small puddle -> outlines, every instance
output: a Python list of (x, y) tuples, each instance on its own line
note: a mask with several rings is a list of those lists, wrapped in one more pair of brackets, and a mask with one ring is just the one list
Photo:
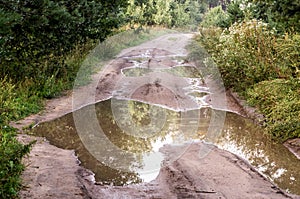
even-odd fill
[(181, 66), (177, 66), (173, 67), (170, 69), (166, 71), (166, 72), (170, 73), (179, 77), (183, 77), (196, 78), (201, 78), (202, 76), (202, 75), (198, 69), (196, 67), (192, 66), (187, 66), (189, 65), (185, 66), (183, 65)]
[[(148, 182), (156, 178), (163, 160), (163, 154), (158, 150), (166, 144), (181, 144), (204, 139), (208, 131), (212, 113), (214, 110), (210, 108), (204, 108), (183, 112), (176, 112), (160, 107), (140, 102), (127, 100), (116, 100), (121, 104), (125, 104), (125, 110), (120, 109), (120, 114), (113, 113), (112, 105), (112, 99), (96, 103), (94, 107), (91, 105), (76, 111), (79, 114), (84, 114), (85, 109), (94, 108), (99, 123), (106, 138), (111, 142), (108, 142), (121, 150), (129, 152), (135, 155), (125, 159), (110, 153), (108, 145), (103, 145), (98, 148), (104, 161), (99, 161), (87, 149), (78, 135), (74, 121), (74, 115), (71, 113), (46, 123), (43, 123), (33, 129), (33, 134), (47, 138), (51, 143), (61, 148), (68, 149), (74, 149), (82, 165), (94, 172), (96, 181), (105, 184), (122, 185), (145, 182)], [(236, 154), (246, 159), (265, 176), (274, 182), (281, 188), (289, 192), (296, 194), (300, 194), (300, 161), (282, 145), (271, 141), (268, 137), (264, 135), (263, 131), (249, 120), (242, 117), (236, 114), (227, 112), (223, 130), (219, 134), (215, 144), (220, 147)], [(122, 168), (128, 169), (115, 169), (116, 167), (101, 163), (111, 161), (112, 163), (116, 160), (122, 163)], [(183, 115), (187, 113), (191, 116), (186, 121), (182, 121)], [(134, 129), (142, 129), (142, 131), (134, 132)], [(92, 132), (93, 136), (97, 136), (97, 132)], [(149, 128), (154, 132), (148, 132)], [(150, 126), (154, 124), (157, 126)]]
[(165, 72), (174, 75), (178, 77), (196, 78), (200, 78), (203, 76), (197, 68), (193, 66), (176, 66), (166, 69), (154, 69), (156, 70), (140, 67), (130, 67), (123, 69), (122, 70), (122, 75), (123, 73), (125, 77), (136, 77), (145, 76), (152, 72), (156, 71), (157, 72)]

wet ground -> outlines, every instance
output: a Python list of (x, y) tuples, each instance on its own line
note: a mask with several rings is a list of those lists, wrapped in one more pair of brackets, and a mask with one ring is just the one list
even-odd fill
[[(28, 160), (28, 166), (23, 177), (26, 188), (21, 193), (21, 198), (195, 198), (297, 198), (297, 196), (288, 196), (283, 190), (299, 195), (299, 160), (282, 145), (274, 143), (251, 121), (229, 111), (242, 113), (242, 108), (231, 99), (227, 99), (225, 90), (213, 65), (207, 60), (200, 66), (188, 60), (185, 47), (193, 36), (192, 34), (169, 34), (138, 46), (125, 50), (98, 73), (93, 76), (93, 81), (87, 86), (74, 89), (72, 95), (50, 101), (44, 113), (31, 116), (15, 125), (18, 127), (35, 123), (32, 134), (48, 138), (50, 145), (40, 137)], [(80, 167), (70, 150), (74, 150), (83, 167)], [(20, 135), (20, 140), (36, 139), (25, 135)], [(215, 72), (211, 76), (206, 72)], [(208, 143), (214, 143), (219, 149)], [(90, 172), (84, 168), (90, 169), (95, 175)]]
[[(97, 182), (101, 184), (114, 185), (120, 185), (144, 182), (149, 182), (156, 178), (163, 163), (164, 154), (160, 150), (164, 145), (185, 144), (184, 152), (188, 147), (189, 143), (198, 142), (206, 139), (210, 125), (212, 112), (217, 112), (209, 108), (204, 108), (183, 113), (170, 110), (135, 101), (118, 100), (118, 104), (124, 103), (132, 112), (124, 114), (115, 119), (111, 106), (114, 105), (111, 99), (96, 104), (95, 108), (99, 124), (103, 130), (94, 134), (99, 134), (103, 133), (110, 141), (97, 148), (102, 154), (100, 161), (87, 150), (78, 135), (74, 121), (73, 114), (69, 114), (50, 122), (41, 124), (34, 130), (34, 134), (48, 139), (50, 143), (65, 149), (74, 149), (83, 166), (93, 171)], [(274, 142), (257, 126), (252, 121), (234, 113), (227, 112), (225, 122), (221, 132), (216, 136), (214, 145), (238, 155), (246, 160), (265, 176), (276, 184), (281, 188), (289, 192), (300, 195), (300, 161), (281, 144)], [(114, 153), (110, 153), (108, 150), (110, 143), (121, 149), (135, 154), (131, 156), (123, 155), (121, 157)], [(134, 135), (126, 133), (129, 131), (133, 132), (130, 128), (130, 119), (134, 120), (135, 128), (139, 129), (143, 129), (143, 132), (135, 132)], [(163, 122), (159, 121), (155, 121), (151, 124), (151, 117), (162, 117), (161, 114), (165, 114)], [(78, 111), (81, 114), (88, 114), (89, 106)], [(193, 116), (182, 121), (184, 113)], [(183, 153), (182, 150), (179, 154), (174, 155), (174, 160), (178, 159)], [(146, 131), (145, 127), (154, 131), (150, 136)], [(118, 164), (119, 170), (110, 167), (111, 164)], [(108, 162), (109, 159), (114, 159), (115, 162)], [(122, 121), (125, 124), (117, 124)], [(149, 125), (157, 125), (151, 128)]]

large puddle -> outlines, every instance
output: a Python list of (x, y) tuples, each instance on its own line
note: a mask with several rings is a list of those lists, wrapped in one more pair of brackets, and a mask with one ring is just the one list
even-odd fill
[[(104, 134), (109, 144), (96, 145), (100, 154), (95, 154), (86, 143), (82, 141), (85, 135), (79, 135), (77, 131), (78, 127), (74, 121), (74, 114), (71, 113), (47, 123), (40, 124), (32, 131), (36, 135), (46, 137), (52, 144), (65, 149), (74, 149), (83, 166), (93, 171), (95, 174), (96, 181), (105, 184), (123, 185), (134, 183), (147, 182), (154, 179), (157, 175), (163, 160), (163, 154), (158, 150), (166, 144), (179, 144), (202, 140), (206, 137), (209, 130), (212, 113), (216, 111), (209, 108), (205, 108), (184, 112), (177, 112), (136, 101), (117, 100), (119, 104), (124, 104), (123, 109), (125, 109), (127, 118), (123, 118), (113, 112), (112, 104), (112, 100), (107, 100), (99, 103), (94, 106), (87, 106), (75, 112), (80, 115), (85, 115), (85, 110), (94, 109), (102, 132), (91, 132), (91, 129), (86, 129), (86, 136), (93, 134), (96, 141), (97, 134)], [(227, 112), (223, 130), (220, 131), (215, 140), (215, 144), (220, 147), (236, 154), (246, 159), (265, 176), (270, 179), (281, 188), (289, 192), (300, 195), (300, 161), (282, 145), (271, 141), (263, 132), (260, 128), (253, 124), (253, 122), (236, 114)], [(134, 155), (129, 156), (111, 153), (108, 145), (112, 145), (116, 148)], [(183, 115), (188, 114), (190, 116), (188, 120), (182, 122)], [(142, 131), (133, 131), (136, 129), (142, 129)], [(152, 132), (148, 131), (150, 125)], [(177, 158), (181, 155), (177, 153)], [(100, 155), (102, 158), (96, 158)], [(123, 165), (115, 165), (115, 163)]]

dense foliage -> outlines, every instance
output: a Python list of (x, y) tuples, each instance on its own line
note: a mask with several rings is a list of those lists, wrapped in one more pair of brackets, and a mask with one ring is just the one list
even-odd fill
[(273, 27), (275, 27), (278, 31), (282, 32), (289, 31), (295, 31), (299, 32), (300, 30), (300, 16), (299, 12), (300, 8), (300, 1), (288, 0), (276, 0), (278, 1), (270, 0), (248, 0), (247, 2), (253, 3), (252, 4), (252, 12), (256, 18), (261, 19), (268, 23)]
[(42, 99), (56, 96), (64, 89), (71, 88), (79, 68), (85, 57), (98, 41), (102, 41), (116, 29), (123, 25), (124, 19), (123, 9), (125, 9), (127, 4), (127, 0), (110, 1), (100, 0), (89, 1), (73, 0), (0, 0), (0, 198), (12, 198), (16, 197), (20, 186), (20, 175), (24, 167), (21, 163), (22, 157), (29, 151), (30, 145), (23, 145), (18, 142), (15, 137), (16, 131), (8, 126), (10, 120), (17, 120), (26, 116), (29, 114), (38, 112), (42, 107)]
[(9, 198), (16, 197), (21, 185), (20, 176), (24, 168), (23, 164), (21, 164), (22, 157), (28, 153), (30, 148), (31, 144), (27, 145), (23, 145), (18, 142), (15, 137), (16, 133), (15, 129), (8, 126), (8, 122), (13, 119), (17, 119), (21, 116), (25, 116), (35, 110), (40, 110), (40, 107), (35, 102), (36, 99), (27, 99), (26, 93), (22, 93), (21, 91), (16, 92), (14, 83), (13, 84), (5, 78), (6, 79), (0, 80), (0, 102), (1, 100), (0, 109), (0, 198)]
[(226, 4), (226, 10), (223, 10), (224, 6), (220, 5), (212, 8), (208, 10), (205, 14), (201, 23), (201, 27), (207, 27), (205, 28), (212, 27), (218, 27), (227, 28), (229, 27), (236, 22), (242, 22), (245, 17), (247, 13), (244, 12), (241, 7), (242, 6), (241, 1), (233, 1), (233, 2)]
[[(266, 80), (271, 80), (277, 78), (283, 78), (296, 77), (299, 73), (299, 35), (291, 35), (287, 34), (282, 36), (277, 36), (273, 31), (269, 29), (268, 24), (261, 21), (253, 20), (233, 24), (230, 28), (224, 31), (215, 29), (202, 29), (201, 33), (204, 36), (200, 38), (205, 45), (206, 45), (219, 66), (220, 71), (223, 75), (225, 85), (229, 87), (233, 87), (238, 91), (243, 91), (248, 88), (257, 83)], [(216, 33), (211, 34), (212, 30)], [(214, 41), (212, 37), (216, 37)]]
[[(265, 117), (264, 125), (268, 131), (278, 139), (283, 140), (295, 137), (300, 137), (300, 111), (299, 107), (300, 99), (300, 86), (299, 82), (300, 76), (300, 35), (297, 31), (295, 19), (299, 19), (300, 13), (292, 12), (288, 15), (284, 12), (280, 13), (281, 17), (280, 19), (278, 11), (287, 9), (292, 10), (298, 8), (298, 3), (285, 1), (277, 1), (272, 4), (268, 0), (270, 8), (264, 7), (266, 9), (279, 9), (275, 12), (267, 12), (268, 19), (274, 19), (273, 21), (267, 20), (255, 19), (256, 16), (261, 19), (261, 15), (257, 16), (257, 12), (263, 10), (261, 5), (263, 1), (253, 1), (247, 8), (245, 3), (237, 7), (234, 2), (229, 5), (227, 11), (222, 11), (220, 7), (211, 9), (206, 14), (200, 28), (200, 36), (197, 37), (197, 41), (204, 46), (218, 66), (224, 81), (226, 87), (231, 88), (238, 92), (247, 99), (250, 104), (258, 107), (261, 112)], [(282, 26), (284, 19), (289, 22)], [(291, 20), (286, 18), (292, 16)], [(287, 29), (289, 32), (282, 32)]]
[(217, 6), (209, 10), (206, 14), (203, 21), (202, 20), (201, 26), (203, 27), (207, 27), (207, 28), (212, 26), (219, 27), (227, 27), (226, 20), (227, 16), (228, 17), (224, 10), (223, 11), (221, 6)]
[(111, 33), (113, 29), (118, 27), (122, 19), (120, 16), (121, 9), (126, 5), (126, 1), (106, 1), (102, 0), (92, 1), (80, 1), (62, 0), (58, 1), (50, 0), (35, 1), (27, 0), (12, 0), (8, 1), (0, 0), (1, 11), (0, 20), (0, 34), (1, 32), (0, 53), (1, 57), (0, 76), (9, 75), (10, 78), (18, 80), (33, 77), (38, 77), (52, 75), (65, 75), (63, 70), (67, 66), (62, 58), (78, 45), (84, 43), (90, 39), (96, 39), (102, 41)]
[[(129, 0), (129, 5), (127, 9), (127, 18), (131, 26), (138, 25), (149, 25), (147, 26), (157, 25), (169, 27), (176, 27), (189, 26), (192, 28), (197, 26), (202, 20), (203, 15), (209, 7), (209, 1), (204, 0), (159, 0), (149, 0), (145, 1), (139, 0)], [(214, 4), (218, 4), (217, 0)]]
[(266, 120), (265, 127), (271, 134), (277, 138), (282, 141), (286, 140), (287, 138), (300, 137), (300, 79), (292, 79), (288, 80), (282, 79), (275, 79), (270, 81), (263, 81), (255, 85), (254, 89), (249, 89), (247, 94), (249, 103), (258, 107), (265, 116)]

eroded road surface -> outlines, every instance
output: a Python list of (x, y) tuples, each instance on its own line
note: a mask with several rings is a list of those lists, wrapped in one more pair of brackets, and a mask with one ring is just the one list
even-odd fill
[[(21, 198), (52, 198), (56, 199), (65, 198), (73, 199), (78, 198), (169, 198), (221, 198), (300, 198), (296, 196), (285, 193), (259, 173), (250, 165), (238, 156), (201, 141), (178, 145), (165, 145), (160, 148), (165, 157), (158, 175), (155, 179), (149, 182), (121, 186), (107, 185), (100, 182), (96, 182), (93, 173), (82, 167), (76, 157), (74, 152), (75, 148), (62, 149), (50, 144), (44, 139), (21, 134), (18, 138), (25, 142), (34, 139), (38, 140), (25, 163), (28, 165), (23, 175), (23, 188), (20, 194)], [(227, 97), (224, 88), (213, 81), (213, 77), (201, 74), (194, 63), (187, 59), (188, 51), (184, 48), (192, 38), (193, 34), (176, 33), (165, 35), (136, 47), (130, 48), (123, 51), (97, 74), (93, 75), (93, 80), (91, 84), (76, 89), (69, 95), (48, 101), (46, 106), (46, 110), (39, 114), (30, 116), (14, 126), (21, 128), (33, 122), (37, 124), (55, 119), (73, 111), (94, 103), (112, 98), (119, 100), (132, 100), (149, 103), (175, 111), (197, 110), (203, 107), (208, 107), (220, 110), (229, 110), (240, 113), (241, 109), (231, 98)], [(214, 131), (224, 122), (221, 115), (216, 115), (217, 120), (211, 128), (212, 133), (208, 136), (206, 141), (214, 141)], [(173, 159), (175, 153), (177, 158)]]

